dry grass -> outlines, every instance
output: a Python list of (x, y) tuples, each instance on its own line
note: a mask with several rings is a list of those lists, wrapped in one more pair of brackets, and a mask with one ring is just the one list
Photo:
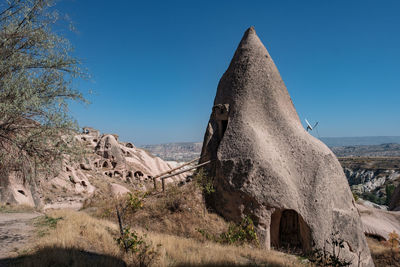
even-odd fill
[(35, 211), (35, 208), (31, 206), (25, 205), (21, 204), (23, 205), (0, 205), (0, 213), (12, 213), (27, 212), (31, 212)]
[[(168, 187), (165, 193), (160, 193), (150, 192), (148, 196), (143, 200), (143, 208), (137, 212), (133, 214), (128, 211), (124, 217), (124, 222), (134, 228), (142, 228), (154, 232), (175, 235), (183, 237), (192, 238), (204, 242), (204, 238), (197, 229), (205, 230), (208, 234), (218, 235), (228, 229), (228, 222), (216, 214), (206, 210), (201, 192), (193, 182), (181, 187)], [(124, 201), (124, 198), (103, 198), (84, 205), (86, 210), (92, 215), (96, 217), (110, 220), (116, 222), (115, 205)]]
[[(59, 218), (54, 229), (48, 229), (48, 233), (37, 240), (29, 249), (29, 253), (6, 262), (13, 266), (134, 266), (134, 261), (131, 256), (122, 253), (114, 238), (117, 236), (117, 225), (111, 222), (94, 218), (85, 213), (68, 210), (60, 210), (47, 213), (48, 218)], [(227, 246), (209, 242), (200, 242), (192, 239), (140, 230), (139, 233), (146, 235), (145, 239), (158, 251), (157, 261), (153, 262), (152, 266), (277, 266), (300, 266), (295, 256), (273, 251), (267, 251), (246, 247)]]
[(374, 262), (377, 267), (384, 266), (400, 266), (400, 253), (397, 249), (397, 251), (393, 251), (388, 247), (383, 245), (383, 243), (373, 238), (367, 237), (368, 246), (369, 246)]
[(291, 255), (286, 254), (275, 251), (268, 251), (247, 247), (241, 247), (222, 245), (210, 242), (200, 242), (192, 239), (169, 235), (153, 233), (149, 233), (148, 237), (152, 240), (153, 244), (161, 244), (160, 249), (160, 259), (159, 266), (301, 266), (296, 257)]

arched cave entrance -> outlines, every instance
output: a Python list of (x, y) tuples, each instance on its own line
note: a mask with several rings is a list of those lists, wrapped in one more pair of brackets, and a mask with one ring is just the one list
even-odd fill
[(301, 250), (304, 252), (308, 252), (311, 251), (311, 232), (309, 227), (303, 219), (295, 210), (287, 209), (282, 209), (280, 210), (276, 210), (272, 215), (270, 228), (271, 246), (278, 248)]

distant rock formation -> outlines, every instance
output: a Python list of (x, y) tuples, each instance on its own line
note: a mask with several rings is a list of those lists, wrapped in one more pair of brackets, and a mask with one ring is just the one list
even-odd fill
[(373, 264), (363, 231), (360, 217), (343, 171), (336, 157), (322, 142), (308, 134), (303, 128), (287, 90), (271, 57), (257, 36), (254, 29), (250, 28), (246, 32), (237, 49), (228, 69), (220, 80), (211, 115), (204, 138), (201, 162), (212, 161), (205, 169), (214, 182), (215, 192), (207, 199), (207, 203), (226, 218), (238, 222), (247, 215), (254, 220), (261, 243), (264, 247), (289, 247), (309, 252), (316, 248), (332, 250), (326, 242), (332, 234), (338, 232), (338, 238), (345, 240), (345, 247), (340, 254), (342, 258), (353, 261), (353, 265), (357, 266), (358, 253), (361, 253), (361, 266), (373, 266)]
[[(75, 135), (75, 139), (86, 147), (88, 152), (82, 162), (78, 162), (66, 157), (59, 166), (54, 166), (54, 174), (37, 173), (36, 182), (29, 182), (23, 174), (14, 172), (5, 174), (0, 171), (1, 186), (0, 197), (0, 203), (6, 204), (21, 204), (41, 208), (78, 207), (88, 198), (97, 190), (90, 180), (100, 179), (106, 182), (111, 178), (115, 179), (121, 183), (136, 187), (139, 191), (147, 184), (152, 187), (152, 177), (173, 168), (173, 167), (161, 159), (150, 154), (144, 150), (136, 148), (132, 143), (119, 142), (116, 134), (105, 134), (101, 135), (99, 131), (89, 127), (84, 127), (82, 133)], [(166, 179), (166, 183), (183, 181), (186, 177), (186, 173)], [(118, 187), (114, 181), (110, 183), (111, 193), (120, 194), (122, 186)]]

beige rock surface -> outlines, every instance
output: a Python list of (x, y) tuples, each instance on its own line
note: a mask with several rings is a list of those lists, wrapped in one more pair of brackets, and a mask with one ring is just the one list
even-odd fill
[(130, 190), (123, 186), (118, 184), (113, 183), (111, 184), (110, 185), (112, 194), (115, 196), (120, 196), (124, 195), (131, 192), (130, 191)]
[[(332, 233), (339, 232), (338, 238), (345, 240), (345, 248), (341, 257), (348, 259), (357, 259), (357, 255), (360, 251), (362, 260), (361, 266), (373, 266), (373, 264), (363, 231), (361, 220), (342, 169), (334, 154), (321, 142), (307, 133), (303, 128), (288, 92), (270, 55), (254, 31), (251, 27), (244, 35), (227, 70), (224, 74), (219, 83), (213, 109), (204, 139), (201, 162), (209, 160), (214, 161), (205, 169), (213, 179), (216, 192), (206, 201), (226, 218), (238, 222), (245, 216), (253, 217), (262, 245), (266, 247), (291, 247), (309, 251), (315, 248), (323, 248)], [(353, 260), (353, 265), (357, 266), (357, 260)]]
[(364, 205), (363, 201), (357, 201), (356, 207), (358, 208), (361, 218), (363, 225), (364, 233), (371, 236), (380, 238), (388, 240), (388, 234), (394, 231), (400, 234), (400, 212), (386, 211), (385, 210), (372, 208)]

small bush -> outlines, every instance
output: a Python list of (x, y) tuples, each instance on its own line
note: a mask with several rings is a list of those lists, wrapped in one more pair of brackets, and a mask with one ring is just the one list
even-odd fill
[(203, 229), (197, 229), (197, 231), (203, 235), (206, 239), (223, 244), (229, 244), (242, 245), (246, 243), (250, 243), (255, 244), (259, 247), (259, 243), (257, 235), (255, 231), (254, 224), (250, 217), (245, 216), (240, 224), (230, 224), (228, 230), (228, 231), (222, 233), (218, 236), (212, 235)]
[(215, 192), (215, 189), (213, 183), (213, 179), (207, 175), (207, 174), (202, 168), (200, 169), (199, 169), (194, 178), (194, 180), (198, 186), (202, 191), (205, 195), (209, 195)]
[(327, 251), (325, 246), (321, 249), (314, 250), (312, 254), (309, 259), (313, 263), (317, 266), (332, 266), (336, 267), (349, 266), (352, 264), (352, 260), (348, 261), (344, 259), (340, 258), (340, 253), (344, 246), (345, 241), (337, 236), (339, 232), (336, 232), (331, 234), (330, 240), (324, 241), (333, 248), (331, 252)]
[(389, 233), (389, 237), (387, 241), (383, 241), (383, 243), (385, 246), (390, 248), (392, 252), (397, 252), (399, 251), (400, 243), (400, 238), (399, 234), (396, 233), (396, 231), (392, 231), (394, 232)]
[(385, 189), (386, 193), (386, 199), (385, 203), (388, 207), (390, 204), (390, 202), (392, 198), (395, 188), (395, 186), (393, 184), (389, 185), (390, 184), (386, 185)]

